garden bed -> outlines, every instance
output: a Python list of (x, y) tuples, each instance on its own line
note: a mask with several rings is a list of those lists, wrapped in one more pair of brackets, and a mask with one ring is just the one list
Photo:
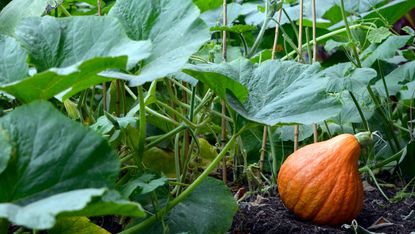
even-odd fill
[[(280, 199), (276, 188), (271, 190), (269, 194), (264, 196), (256, 195), (251, 197), (246, 201), (239, 202), (239, 210), (234, 219), (232, 226), (231, 233), (297, 233), (348, 233), (345, 227), (339, 227), (317, 226), (310, 223), (299, 220), (295, 215), (287, 210)], [(365, 192), (364, 208), (356, 219), (359, 226), (376, 233), (410, 233), (415, 231), (415, 197), (406, 198), (394, 203), (389, 203), (381, 194), (378, 190), (369, 187)], [(393, 197), (396, 192), (393, 188), (384, 192), (390, 197)], [(381, 224), (385, 219), (390, 222)], [(377, 222), (377, 219), (384, 219)], [(408, 216), (412, 210), (412, 215)]]

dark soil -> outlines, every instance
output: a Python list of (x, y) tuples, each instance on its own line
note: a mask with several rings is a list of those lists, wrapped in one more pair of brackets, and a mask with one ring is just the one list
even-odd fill
[[(239, 203), (239, 210), (234, 218), (232, 226), (231, 233), (259, 233), (263, 234), (270, 233), (276, 234), (281, 233), (287, 234), (290, 233), (353, 233), (353, 231), (349, 231), (345, 228), (339, 227), (317, 226), (310, 223), (299, 220), (295, 215), (287, 210), (280, 199), (275, 187), (275, 189), (266, 195), (258, 195), (250, 197), (248, 200)], [(380, 233), (391, 233), (408, 234), (415, 231), (415, 197), (407, 198), (395, 203), (390, 203), (375, 189), (372, 187), (365, 192), (364, 208), (356, 219), (359, 226), (373, 232)], [(390, 190), (384, 191), (389, 197), (393, 197), (396, 191)], [(380, 224), (376, 221), (382, 217), (388, 221), (388, 224)], [(411, 218), (404, 220), (403, 218), (412, 212)]]

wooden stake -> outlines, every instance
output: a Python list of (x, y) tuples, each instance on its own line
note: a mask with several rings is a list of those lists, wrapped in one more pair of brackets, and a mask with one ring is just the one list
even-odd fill
[[(226, 120), (224, 116), (226, 115), (226, 106), (224, 100), (222, 100), (221, 103), (222, 108), (221, 113), (222, 113), (221, 126), (221, 143), (222, 149), (226, 144)], [(226, 31), (223, 31), (223, 39), (222, 43), (223, 45), (223, 49), (222, 54), (224, 62), (226, 62), (227, 58), (227, 35)], [(222, 175), (223, 181), (226, 185), (227, 181), (227, 175), (226, 160), (226, 156), (224, 156), (222, 162)], [(225, 0), (223, 2), (223, 25), (226, 26), (227, 24), (227, 1)]]
[[(259, 170), (262, 172), (264, 164), (266, 151), (266, 144), (268, 136), (268, 134), (267, 136), (268, 130), (266, 124), (263, 129), (263, 134), (261, 150), (259, 165)], [(279, 28), (281, 20), (282, 12), (282, 6), (280, 10), (279, 10), (277, 22), (275, 29), (274, 42), (273, 41), (272, 56), (272, 60), (275, 60), (276, 57), (277, 43), (279, 35)]]
[[(302, 53), (302, 45), (303, 19), (303, 0), (300, 0), (300, 5), (299, 24), (299, 28), (298, 43), (297, 50), (299, 51), (298, 54), (298, 61), (301, 61)], [(295, 125), (294, 128), (294, 150), (295, 152), (298, 148), (298, 143), (299, 129), (299, 125)]]
[[(314, 63), (316, 62), (317, 52), (316, 31), (316, 5), (315, 0), (312, 0), (312, 32), (313, 48), (313, 52), (312, 63)], [(313, 123), (313, 133), (314, 143), (318, 142), (318, 127), (316, 123)]]

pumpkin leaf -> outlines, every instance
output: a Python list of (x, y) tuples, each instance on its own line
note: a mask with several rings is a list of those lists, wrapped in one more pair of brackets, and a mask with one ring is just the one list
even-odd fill
[(143, 217), (145, 214), (140, 205), (137, 203), (111, 198), (112, 195), (107, 195), (115, 192), (108, 191), (104, 188), (99, 189), (81, 189), (57, 194), (41, 199), (27, 203), (23, 205), (10, 203), (0, 203), (0, 217), (8, 219), (15, 224), (34, 229), (48, 229), (54, 226), (58, 215), (67, 217), (83, 215), (103, 215), (112, 214), (127, 215), (139, 217)]
[(202, 12), (209, 10), (214, 9), (222, 5), (223, 1), (221, 0), (193, 0), (193, 2), (200, 10)]
[[(225, 80), (217, 75), (218, 74), (229, 77), (247, 87), (248, 91), (248, 97), (245, 102), (240, 103), (240, 96), (235, 98), (228, 94), (227, 99), (232, 108), (244, 117), (252, 121), (272, 126), (281, 123), (296, 123), (309, 124), (322, 121), (338, 114), (341, 106), (339, 102), (325, 91), (328, 80), (323, 78), (320, 73), (320, 65), (316, 64), (312, 65), (307, 65), (289, 61), (274, 61), (268, 60), (258, 65), (253, 64), (248, 60), (242, 59), (226, 64), (198, 65), (192, 70), (205, 71), (203, 80), (199, 76), (195, 76), (196, 79), (205, 83), (216, 91), (218, 89), (205, 80), (214, 80), (218, 83), (217, 79)], [(235, 85), (233, 90), (240, 90)]]
[(8, 83), (16, 81), (23, 79), (27, 76), (28, 72), (28, 66), (26, 62), (27, 57), (27, 53), (23, 50), (15, 39), (11, 37), (0, 35), (0, 84)]
[[(5, 129), (10, 135), (10, 141), (15, 147), (14, 156), (0, 176), (0, 187), (9, 189), (0, 191), (0, 217), (5, 218), (18, 225), (36, 229), (45, 229), (53, 227), (57, 215), (75, 216), (117, 214), (136, 216), (144, 216), (144, 212), (139, 204), (123, 200), (117, 192), (109, 189), (114, 188), (119, 169), (119, 161), (107, 142), (95, 133), (70, 120), (53, 108), (51, 104), (43, 101), (35, 101), (30, 104), (19, 107), (0, 119), (0, 129), (4, 136)], [(49, 124), (44, 124), (45, 120)]]
[(40, 16), (45, 13), (45, 10), (48, 5), (56, 6), (62, 3), (64, 0), (12, 0), (0, 13), (0, 33), (7, 35), (13, 35), (16, 27), (20, 22), (23, 18), (31, 16)]
[(366, 49), (362, 54), (361, 56), (362, 64), (363, 67), (370, 67), (379, 59), (383, 60), (388, 59), (393, 57), (399, 49), (406, 45), (406, 43), (413, 37), (409, 36), (395, 36), (395, 35), (387, 38), (382, 44), (378, 45), (373, 44)]
[(52, 229), (49, 230), (48, 233), (53, 234), (71, 234), (75, 233), (80, 234), (88, 234), (92, 233), (97, 234), (110, 234), (110, 232), (91, 222), (88, 218), (84, 217), (70, 217), (68, 218), (60, 218)]
[[(232, 223), (232, 220), (237, 210), (237, 206), (236, 202), (228, 188), (224, 185), (222, 181), (209, 177), (207, 177), (185, 200), (174, 207), (165, 218), (165, 223), (168, 227), (171, 233), (183, 233), (183, 232), (204, 234), (211, 233), (226, 233), (229, 229)], [(158, 221), (142, 233), (161, 233), (163, 230), (163, 225), (159, 222)]]
[[(403, 86), (406, 82), (415, 80), (415, 61), (412, 61), (401, 65), (384, 77), (387, 89), (388, 89), (389, 95), (395, 95), (401, 90)], [(386, 93), (384, 85), (382, 80), (378, 80), (374, 85), (376, 89), (381, 96), (386, 97)]]
[[(97, 17), (90, 16), (84, 17), (55, 18), (51, 17), (31, 17), (23, 20), (16, 30), (16, 35), (22, 43), (23, 47), (27, 50), (32, 62), (40, 72), (24, 80), (27, 70), (24, 53), (16, 49), (13, 53), (19, 54), (20, 58), (13, 56), (2, 56), (5, 66), (17, 62), (22, 66), (15, 66), (11, 71), (18, 70), (13, 73), (7, 73), (8, 77), (0, 79), (0, 88), (24, 102), (28, 102), (37, 99), (48, 99), (64, 91), (60, 98), (64, 100), (84, 89), (96, 84), (109, 80), (108, 74), (104, 75), (100, 72), (110, 69), (119, 69), (123, 70), (133, 66), (142, 59), (148, 57), (151, 45), (149, 41), (134, 41), (128, 38), (121, 25), (116, 18), (108, 17)], [(15, 48), (10, 45), (10, 49)], [(1, 72), (8, 71), (2, 69)], [(0, 42), (0, 46), (4, 44)]]
[(10, 138), (9, 133), (0, 126), (0, 174), (5, 170), (11, 158), (13, 148), (10, 142)]
[(378, 28), (377, 28), (370, 30), (367, 36), (367, 39), (372, 43), (380, 43), (391, 35), (392, 35), (388, 28), (384, 27), (380, 27)]
[(127, 61), (127, 57), (123, 56), (122, 57), (106, 58), (94, 58), (84, 62), (80, 65), (76, 65), (60, 69), (58, 68), (53, 68), (22, 80), (18, 82), (14, 82), (6, 84), (0, 85), (0, 89), (14, 96), (18, 99), (24, 102), (29, 102), (38, 99), (49, 99), (59, 94), (59, 98), (63, 101), (82, 90), (100, 83), (111, 80), (110, 78), (103, 76), (100, 72), (107, 69), (124, 69)]
[(332, 92), (340, 92), (344, 90), (355, 92), (360, 92), (362, 88), (366, 88), (370, 81), (377, 76), (377, 72), (373, 69), (369, 68), (356, 68), (355, 70), (350, 62), (348, 63), (340, 63), (333, 66), (329, 67), (323, 71), (324, 76), (329, 79), (327, 86), (327, 91)]
[[(197, 51), (204, 43), (210, 39), (209, 29), (206, 25), (199, 17), (199, 11), (191, 0), (162, 0), (158, 1), (146, 0), (136, 1), (120, 0), (115, 3), (110, 12), (109, 15), (117, 17), (124, 26), (129, 37), (136, 40), (145, 40), (150, 39), (153, 43), (153, 49), (150, 57), (144, 60), (142, 64), (143, 68), (138, 76), (131, 76), (130, 85), (137, 86), (166, 76), (169, 74), (179, 71), (182, 66), (185, 65), (190, 56)], [(183, 38), (186, 38), (186, 43), (183, 43)], [(148, 12), (144, 15), (142, 12)]]
[[(15, 145), (16, 150), (14, 160), (9, 163), (5, 171), (0, 174), (0, 187), (9, 189), (0, 191), (0, 202), (15, 202), (22, 204), (56, 194), (76, 189), (108, 187), (112, 188), (119, 169), (119, 162), (114, 152), (105, 140), (101, 138), (94, 132), (83, 127), (79, 124), (70, 120), (53, 108), (51, 104), (43, 101), (35, 101), (30, 104), (19, 107), (0, 119), (1, 130), (7, 131), (10, 136), (10, 142)], [(46, 120), (48, 124), (44, 124)]]
[[(236, 80), (231, 78), (239, 77), (239, 72), (234, 69), (230, 64), (207, 64), (193, 65), (189, 64), (184, 67), (183, 72), (195, 78), (201, 82), (209, 86), (216, 94), (225, 99), (226, 99), (226, 92), (231, 91), (236, 98), (241, 101), (245, 101), (248, 96), (248, 92), (247, 88)], [(243, 69), (250, 69), (250, 67), (244, 67)]]
[[(209, 27), (215, 27), (216, 26), (222, 24), (223, 16), (223, 9), (222, 4), (216, 8), (202, 13), (200, 17)], [(238, 19), (237, 18), (241, 13), (242, 7), (240, 4), (236, 3), (230, 3), (228, 4), (227, 5), (227, 20), (230, 26), (231, 25), (232, 25), (234, 20)], [(248, 26), (252, 27), (253, 26), (247, 25), (243, 25), (248, 27)], [(211, 29), (213, 32), (212, 28)]]
[(139, 61), (150, 56), (151, 43), (148, 41), (134, 41), (128, 38), (122, 26), (117, 19), (109, 16), (102, 17), (94, 16), (72, 17), (58, 18), (46, 16), (47, 17), (32, 17), (24, 19), (20, 25), (16, 28), (16, 36), (21, 41), (22, 45), (28, 52), (32, 62), (40, 72), (53, 67), (62, 68), (71, 66), (78, 64), (95, 57), (116, 57), (126, 55), (128, 58), (127, 69), (132, 68)]

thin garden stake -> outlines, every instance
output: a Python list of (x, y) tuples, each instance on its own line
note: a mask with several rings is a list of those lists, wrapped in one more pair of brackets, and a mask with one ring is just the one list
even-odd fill
[[(104, 81), (102, 84), (102, 100), (103, 110), (104, 112), (107, 111), (106, 102), (107, 104), (107, 89), (106, 84)], [(101, 0), (97, 0), (97, 4), (98, 12), (97, 11), (98, 16), (101, 16), (102, 14), (101, 8), (102, 8)]]
[[(315, 1), (317, 0), (312, 0), (312, 32), (313, 48), (312, 63), (315, 63), (316, 61), (317, 51), (316, 32), (316, 5)], [(313, 132), (314, 142), (315, 144), (318, 140), (318, 127), (316, 123), (313, 123)]]
[[(267, 136), (268, 130), (268, 126), (264, 125), (263, 131), (263, 135), (262, 142), (260, 159), (259, 164), (259, 170), (262, 171), (263, 169), (265, 159), (266, 149)], [(277, 22), (275, 28), (275, 32), (273, 45), (272, 52), (272, 60), (275, 60), (277, 47), (277, 43), (279, 34), (279, 28), (281, 20), (282, 12), (282, 8), (283, 10), (282, 6), (278, 13), (278, 17)]]
[[(303, 0), (300, 0), (300, 7), (299, 22), (299, 26), (298, 45), (298, 52), (299, 50), (298, 57), (298, 61), (300, 61), (302, 56), (302, 31), (303, 21)], [(299, 125), (295, 125), (294, 128), (294, 150), (295, 152), (298, 148), (298, 143), (299, 129)]]
[[(221, 100), (221, 111), (222, 115), (221, 122), (221, 145), (222, 149), (225, 146), (226, 142), (226, 120), (224, 117), (226, 114), (226, 106), (224, 100)], [(223, 31), (223, 49), (222, 53), (223, 57), (223, 61), (226, 62), (227, 56), (227, 35), (226, 31)], [(223, 181), (226, 185), (227, 181), (227, 177), (226, 160), (226, 156), (224, 156), (222, 162), (222, 175)], [(227, 1), (225, 0), (223, 2), (223, 25), (226, 26), (227, 24)]]

